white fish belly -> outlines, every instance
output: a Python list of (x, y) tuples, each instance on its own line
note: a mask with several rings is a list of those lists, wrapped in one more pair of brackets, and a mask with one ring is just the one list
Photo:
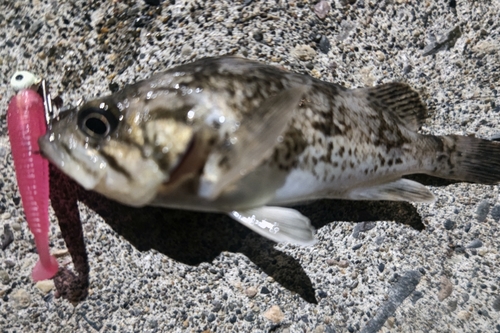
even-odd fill
[(293, 169), (287, 176), (284, 185), (277, 190), (274, 198), (269, 204), (288, 204), (317, 199), (324, 198), (326, 193), (334, 185), (320, 180), (309, 171), (298, 169)]
[(367, 188), (396, 180), (405, 174), (417, 172), (415, 161), (401, 155), (401, 160), (405, 160), (406, 163), (401, 164), (375, 168), (376, 162), (372, 156), (365, 156), (364, 160), (354, 162), (348, 159), (335, 159), (331, 162), (318, 162), (313, 166), (309, 166), (309, 168), (295, 168), (289, 171), (282, 186), (276, 190), (274, 199), (268, 204), (283, 205), (319, 199), (351, 199), (350, 193), (353, 189), (360, 188)]

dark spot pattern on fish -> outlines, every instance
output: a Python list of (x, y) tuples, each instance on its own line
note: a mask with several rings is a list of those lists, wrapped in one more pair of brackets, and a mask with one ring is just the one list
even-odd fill
[[(428, 114), (417, 92), (404, 83), (393, 83), (371, 88), (349, 89), (303, 75), (291, 73), (275, 67), (235, 57), (205, 59), (177, 67), (126, 88), (102, 100), (121, 113), (120, 128), (102, 145), (111, 147), (108, 154), (115, 150), (116, 165), (110, 165), (110, 169), (121, 167), (132, 170), (131, 175), (138, 178), (144, 175), (143, 166), (150, 171), (142, 184), (151, 184), (150, 190), (141, 189), (147, 194), (156, 191), (155, 183), (166, 179), (180, 161), (187, 165), (198, 156), (195, 173), (190, 171), (189, 184), (175, 188), (175, 193), (168, 193), (168, 185), (160, 197), (143, 199), (140, 204), (154, 203), (171, 207), (227, 212), (235, 207), (251, 207), (319, 197), (356, 199), (381, 198), (377, 184), (390, 184), (406, 174), (418, 172), (476, 182), (496, 182), (500, 161), (500, 146), (472, 138), (452, 136), (436, 137), (416, 133)], [(115, 199), (133, 205), (142, 197), (125, 197), (122, 184), (118, 184)], [(74, 128), (61, 121), (56, 132), (67, 138), (74, 134)], [(419, 189), (407, 196), (400, 196), (402, 191), (391, 193), (395, 199), (418, 198)], [(125, 183), (131, 196), (137, 192), (137, 183)], [(90, 144), (88, 149), (97, 155), (100, 151)], [(140, 171), (133, 167), (134, 158), (141, 167)], [(190, 149), (196, 137), (197, 151)], [(199, 184), (202, 192), (195, 190)], [(429, 194), (419, 199), (429, 199)], [(75, 179), (81, 175), (73, 173)]]

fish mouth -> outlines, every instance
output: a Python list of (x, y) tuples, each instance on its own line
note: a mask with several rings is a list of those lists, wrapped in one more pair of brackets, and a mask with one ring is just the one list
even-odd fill
[(38, 143), (42, 156), (44, 157), (87, 190), (92, 190), (99, 184), (105, 175), (104, 167), (106, 163), (101, 157), (87, 149), (77, 145), (71, 148), (64, 142), (60, 139), (56, 139), (57, 134), (53, 133), (48, 133), (38, 139)]

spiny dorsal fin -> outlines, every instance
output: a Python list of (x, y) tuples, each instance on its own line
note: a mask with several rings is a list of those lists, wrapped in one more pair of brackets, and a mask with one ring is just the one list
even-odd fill
[(405, 83), (394, 82), (370, 88), (365, 88), (368, 96), (367, 97), (371, 107), (377, 110), (382, 110), (391, 112), (399, 117), (407, 128), (413, 131), (419, 130), (424, 121), (428, 117), (428, 112), (418, 93)]

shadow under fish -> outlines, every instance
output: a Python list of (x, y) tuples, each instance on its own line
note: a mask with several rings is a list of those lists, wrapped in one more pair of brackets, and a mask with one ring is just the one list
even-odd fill
[(78, 207), (78, 193), (82, 191), (81, 187), (51, 164), (50, 169), (50, 194), (51, 204), (57, 218), (62, 235), (72, 259), (76, 274), (65, 267), (60, 266), (58, 271), (54, 279), (54, 283), (57, 291), (55, 296), (64, 298), (74, 303), (81, 301), (87, 297), (89, 284), (89, 264), (83, 236), (83, 232)]
[[(51, 166), (51, 202), (59, 223), (62, 235), (73, 261), (75, 273), (62, 266), (54, 279), (58, 297), (62, 297), (74, 303), (84, 300), (88, 296), (89, 280), (89, 265), (77, 202), (81, 201), (103, 218), (108, 225), (118, 234), (122, 236), (139, 251), (154, 249), (170, 258), (187, 265), (196, 266), (205, 262), (211, 262), (224, 251), (241, 253), (286, 289), (296, 293), (308, 303), (317, 303), (315, 289), (310, 278), (295, 258), (274, 248), (275, 243), (260, 236), (223, 214), (204, 213), (153, 207), (137, 208), (126, 206), (108, 199), (96, 193), (85, 190), (55, 168)], [(321, 200), (312, 203), (294, 207), (312, 219), (314, 227), (318, 229), (334, 221), (364, 222), (373, 221), (397, 221), (408, 225), (417, 230), (421, 230), (425, 228), (414, 206), (405, 202)]]

